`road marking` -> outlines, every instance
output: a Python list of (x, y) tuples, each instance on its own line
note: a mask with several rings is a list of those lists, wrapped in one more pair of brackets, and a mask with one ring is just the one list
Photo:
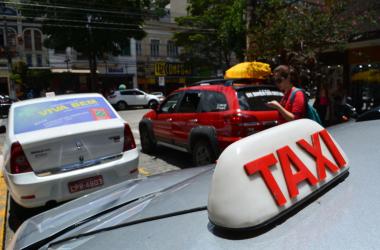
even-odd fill
[(7, 193), (7, 189), (4, 179), (1, 173), (0, 178), (0, 227), (1, 225), (0, 232), (0, 249), (4, 249), (5, 247), (4, 243), (5, 237), (6, 228), (5, 227), (6, 223), (7, 203), (7, 197), (8, 197)]
[(139, 167), (138, 169), (140, 174), (147, 176), (151, 175), (149, 171), (148, 171), (144, 168), (143, 167)]

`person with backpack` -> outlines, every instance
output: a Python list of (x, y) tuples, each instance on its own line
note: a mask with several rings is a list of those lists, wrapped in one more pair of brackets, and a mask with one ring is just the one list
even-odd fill
[(275, 82), (280, 91), (284, 92), (284, 95), (280, 103), (274, 100), (267, 103), (267, 107), (268, 106), (275, 109), (279, 112), (280, 116), (279, 122), (283, 123), (294, 120), (304, 118), (308, 118), (313, 120), (321, 124), (321, 122), (317, 113), (313, 107), (309, 104), (305, 92), (301, 89), (294, 87), (291, 81), (291, 75), (294, 75), (294, 70), (292, 67), (285, 65), (281, 65), (274, 69), (273, 73)]

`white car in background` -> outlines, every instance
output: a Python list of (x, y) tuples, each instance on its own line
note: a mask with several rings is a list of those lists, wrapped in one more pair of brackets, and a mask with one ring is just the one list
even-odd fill
[(75, 94), (41, 98), (13, 103), (10, 109), (9, 118), (4, 146), (4, 160), (3, 175), (12, 198), (15, 202), (24, 207), (36, 207), (72, 199), (102, 188), (115, 184), (138, 176), (138, 162), (139, 154), (129, 125), (123, 120), (106, 100), (100, 94)]
[(143, 106), (147, 107), (152, 108), (156, 106), (160, 103), (160, 100), (158, 96), (146, 93), (140, 90), (136, 89), (128, 89), (124, 90), (119, 90), (115, 91), (107, 98), (109, 102), (119, 110), (124, 110), (129, 106)]
[(149, 94), (157, 96), (159, 98), (160, 102), (160, 103), (164, 101), (165, 100), (165, 96), (164, 96), (163, 92), (152, 92)]

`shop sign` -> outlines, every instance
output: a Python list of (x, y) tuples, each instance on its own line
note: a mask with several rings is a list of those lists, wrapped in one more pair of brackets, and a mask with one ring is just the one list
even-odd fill
[(155, 63), (154, 67), (155, 71), (155, 76), (182, 76), (191, 75), (191, 71), (190, 67), (189, 67), (184, 64), (179, 63), (175, 63), (157, 62), (159, 63)]

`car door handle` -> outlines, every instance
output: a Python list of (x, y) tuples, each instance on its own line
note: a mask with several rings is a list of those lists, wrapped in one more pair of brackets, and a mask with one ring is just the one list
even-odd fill
[(170, 118), (166, 119), (167, 122), (171, 122), (172, 120), (172, 118)]
[(190, 120), (189, 121), (189, 122), (193, 122), (194, 123), (198, 122), (198, 119), (192, 119)]

